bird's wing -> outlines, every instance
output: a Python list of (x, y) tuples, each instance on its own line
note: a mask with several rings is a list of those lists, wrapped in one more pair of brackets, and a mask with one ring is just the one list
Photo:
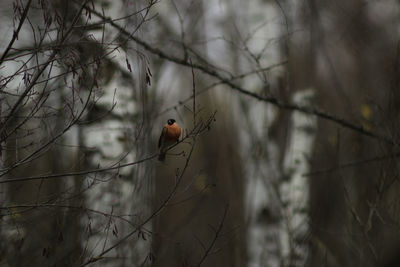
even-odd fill
[(164, 136), (164, 139), (166, 135), (168, 130), (167, 127), (164, 126), (161, 133), (158, 144), (158, 148), (162, 147), (161, 146), (162, 140)]

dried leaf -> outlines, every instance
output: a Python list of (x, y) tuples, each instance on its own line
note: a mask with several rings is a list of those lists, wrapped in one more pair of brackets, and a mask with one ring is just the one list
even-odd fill
[(116, 225), (114, 223), (114, 226), (112, 232), (115, 237), (118, 237), (118, 230)]
[(150, 77), (147, 71), (146, 73), (146, 84), (150, 86), (151, 86), (151, 82)]
[(361, 106), (361, 113), (363, 118), (367, 120), (371, 119), (372, 114), (372, 110), (371, 109), (368, 105), (364, 104), (362, 105)]
[(155, 255), (150, 251), (148, 255), (149, 261), (151, 262), (155, 260)]
[(127, 67), (130, 73), (131, 72), (132, 73), (131, 65), (130, 64), (127, 58), (126, 57), (126, 61)]

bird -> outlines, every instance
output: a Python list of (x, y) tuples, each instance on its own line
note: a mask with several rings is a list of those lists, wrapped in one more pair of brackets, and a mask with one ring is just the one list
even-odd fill
[(160, 152), (158, 159), (160, 161), (164, 161), (166, 156), (166, 152), (168, 149), (168, 147), (179, 141), (179, 138), (181, 134), (182, 130), (181, 128), (174, 119), (168, 119), (162, 130), (159, 140), (158, 145)]

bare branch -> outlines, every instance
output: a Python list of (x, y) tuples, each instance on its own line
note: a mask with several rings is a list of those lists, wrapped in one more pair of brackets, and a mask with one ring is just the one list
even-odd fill
[[(36, 72), (35, 76), (31, 79), (29, 84), (16, 102), (4, 121), (1, 126), (0, 133), (1, 138), (0, 142), (4, 142), (5, 138), (3, 134), (8, 125), (13, 117), (14, 113), (19, 109), (20, 105), (27, 95), (37, 83), (36, 83), (39, 78), (44, 71), (53, 60), (58, 52), (55, 49), (51, 54), (47, 60), (40, 69)], [(63, 36), (59, 42), (59, 44), (62, 44), (69, 36), (73, 28), (73, 26), (78, 20), (83, 10), (85, 5), (90, 1), (86, 0), (81, 6), (74, 18), (71, 25), (64, 36)]]
[(192, 139), (191, 146), (190, 150), (187, 157), (182, 171), (177, 171), (176, 176), (176, 181), (174, 186), (169, 194), (160, 205), (159, 207), (155, 209), (153, 213), (140, 223), (137, 228), (132, 231), (119, 240), (114, 244), (100, 253), (96, 256), (92, 257), (81, 265), (79, 266), (85, 266), (94, 262), (104, 259), (104, 255), (119, 246), (140, 230), (143, 226), (153, 219), (158, 216), (167, 205), (170, 201), (175, 195), (180, 184), (185, 174), (192, 156), (196, 142), (196, 139), (200, 133), (208, 129), (210, 125), (213, 120), (213, 115), (208, 120), (206, 124), (195, 125), (191, 132), (190, 138)]
[(127, 36), (148, 51), (162, 58), (183, 66), (192, 67), (218, 79), (222, 83), (227, 85), (232, 89), (243, 94), (264, 102), (270, 103), (280, 108), (294, 111), (298, 111), (307, 114), (314, 115), (320, 118), (331, 121), (346, 128), (357, 132), (363, 135), (371, 137), (378, 140), (383, 141), (389, 144), (397, 144), (397, 142), (391, 138), (381, 134), (366, 129), (362, 125), (356, 124), (332, 114), (331, 114), (316, 107), (310, 106), (306, 106), (284, 102), (272, 96), (263, 96), (245, 89), (234, 83), (227, 78), (224, 77), (214, 70), (197, 64), (192, 64), (185, 59), (173, 56), (166, 53), (159, 49), (154, 47), (137, 37), (132, 35), (123, 28), (117, 24), (110, 18), (88, 7), (84, 7), (88, 10), (111, 25), (123, 34)]
[(219, 224), (219, 225), (214, 234), (214, 238), (213, 239), (210, 243), (207, 249), (197, 265), (195, 266), (200, 267), (210, 253), (216, 242), (221, 233), (226, 217), (229, 207), (229, 205), (226, 205), (223, 216)]

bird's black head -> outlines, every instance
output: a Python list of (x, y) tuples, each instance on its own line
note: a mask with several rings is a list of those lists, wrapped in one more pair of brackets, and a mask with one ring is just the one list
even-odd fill
[(169, 124), (167, 125), (171, 125), (175, 123), (175, 120), (173, 119), (168, 119), (167, 123)]

